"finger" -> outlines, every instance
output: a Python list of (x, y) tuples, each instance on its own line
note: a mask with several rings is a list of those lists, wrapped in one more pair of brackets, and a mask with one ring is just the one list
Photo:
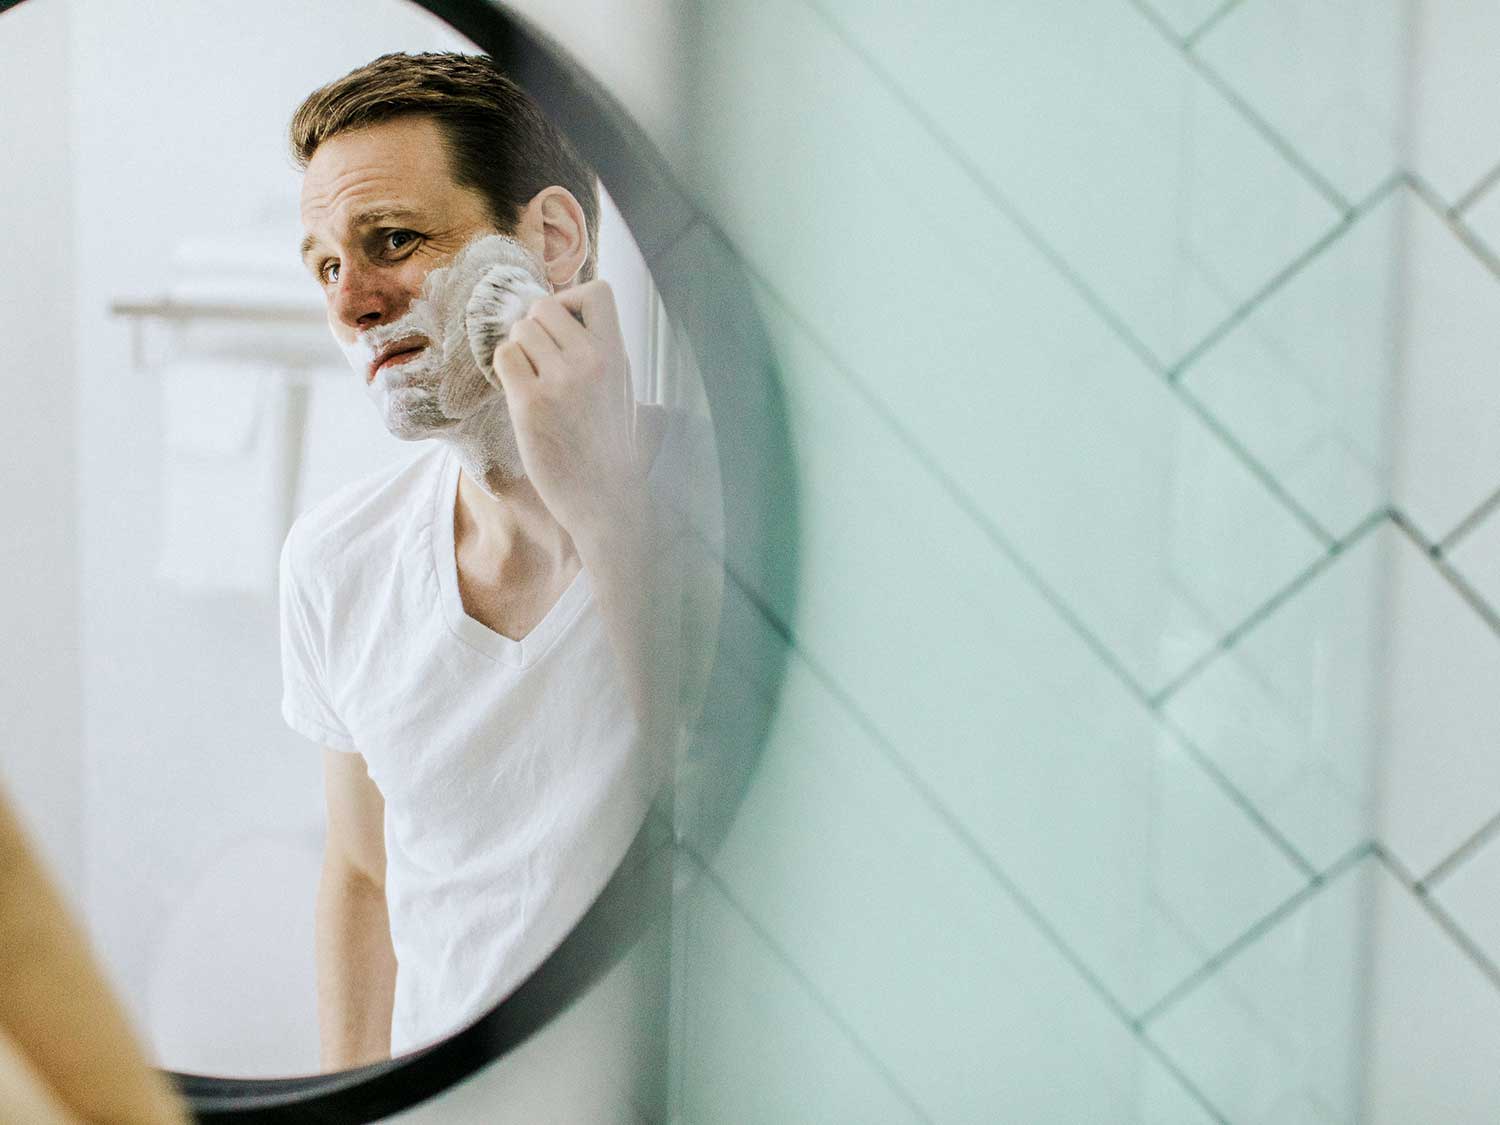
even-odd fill
[(606, 281), (597, 278), (584, 284), (560, 291), (553, 295), (567, 309), (580, 313), (583, 325), (600, 338), (607, 338), (620, 333), (618, 314), (612, 290)]
[(592, 344), (592, 335), (569, 309), (553, 295), (534, 300), (524, 317), (541, 325), (564, 354)]
[(566, 369), (562, 352), (544, 327), (534, 321), (524, 318), (512, 326), (509, 337), (521, 348), (539, 377), (545, 378), (558, 376)]
[(493, 368), (499, 377), (503, 389), (508, 396), (523, 393), (537, 380), (537, 373), (526, 353), (513, 338), (506, 338), (495, 350)]

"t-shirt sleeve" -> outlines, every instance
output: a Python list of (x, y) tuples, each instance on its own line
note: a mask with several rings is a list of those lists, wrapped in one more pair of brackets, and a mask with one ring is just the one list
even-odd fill
[(280, 641), (283, 688), (281, 707), (283, 718), (291, 728), (318, 743), (342, 751), (357, 751), (353, 739), (334, 711), (327, 692), (326, 638), (312, 595), (314, 588), (302, 554), (294, 544), (297, 529), (294, 525), (283, 546), (279, 567)]

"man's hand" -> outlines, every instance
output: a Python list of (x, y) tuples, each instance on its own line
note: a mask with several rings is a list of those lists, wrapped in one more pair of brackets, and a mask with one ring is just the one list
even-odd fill
[(644, 467), (638, 463), (635, 445), (635, 406), (627, 358), (612, 291), (604, 280), (597, 280), (535, 300), (494, 353), (494, 367), (505, 392), (524, 468), (544, 503), (577, 543), (611, 534), (610, 525), (637, 512), (644, 501)]

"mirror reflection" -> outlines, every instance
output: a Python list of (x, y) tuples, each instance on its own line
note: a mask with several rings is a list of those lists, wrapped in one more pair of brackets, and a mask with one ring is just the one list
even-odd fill
[[(176, 5), (151, 22), (123, 3), (31, 2), (0, 18), (0, 49), (55, 94), (47, 114), (5, 126), (37, 159), (3, 173), (5, 194), (58, 264), (16, 294), (15, 350), (60, 388), (9, 446), (13, 466), (48, 484), (6, 500), (12, 525), (37, 528), (38, 543), (16, 557), (19, 635), (79, 637), (7, 678), (6, 703), (36, 753), (11, 755), (4, 778), (162, 1068), (208, 1074), (267, 1077), (343, 1068), (411, 1051), (470, 1023), (526, 978), (586, 910), (654, 809), (660, 815), (701, 694), (717, 606), (718, 481), (705, 395), (628, 230), (589, 166), (524, 93), (466, 40), (426, 13), (397, 1), (361, 5), (362, 20), (285, 3)], [(52, 716), (22, 714), (26, 698), (47, 700)]]

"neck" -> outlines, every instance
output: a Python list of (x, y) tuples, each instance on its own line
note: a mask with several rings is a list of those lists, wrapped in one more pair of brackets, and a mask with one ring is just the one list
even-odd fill
[(461, 468), (455, 519), (455, 539), (469, 551), (477, 552), (491, 574), (498, 574), (510, 564), (523, 560), (535, 563), (561, 565), (577, 555), (570, 535), (552, 515), (527, 477), (506, 475), (501, 469), (490, 467), (483, 485), (471, 477), (468, 469)]

